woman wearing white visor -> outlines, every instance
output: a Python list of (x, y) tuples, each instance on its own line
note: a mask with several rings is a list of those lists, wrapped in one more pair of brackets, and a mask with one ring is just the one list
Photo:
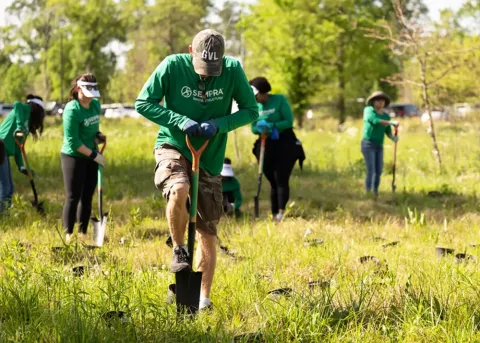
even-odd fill
[(35, 140), (43, 130), (43, 123), (45, 115), (44, 105), (41, 97), (29, 94), (27, 97), (26, 104), (19, 102), (15, 102), (13, 109), (5, 119), (0, 126), (0, 213), (9, 208), (11, 204), (11, 200), (14, 192), (14, 188), (9, 158), (13, 156), (20, 172), (27, 175), (27, 170), (22, 158), (21, 152), (15, 141), (15, 134), (21, 131), (24, 135), (24, 140), (31, 133)]
[(79, 231), (81, 238), (85, 238), (91, 213), (93, 195), (96, 189), (98, 164), (105, 166), (105, 159), (98, 151), (98, 143), (104, 142), (105, 136), (99, 131), (100, 109), (100, 102), (96, 98), (100, 96), (95, 76), (91, 74), (84, 74), (74, 79), (70, 93), (70, 102), (66, 105), (63, 113), (64, 139), (61, 151), (61, 159), (66, 196), (63, 212), (63, 223), (66, 233), (66, 242), (70, 243), (75, 223), (79, 222)]

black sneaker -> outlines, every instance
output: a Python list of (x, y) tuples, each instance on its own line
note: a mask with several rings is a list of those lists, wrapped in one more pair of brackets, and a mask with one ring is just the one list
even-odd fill
[(172, 263), (171, 261), (170, 271), (174, 273), (179, 272), (187, 268), (190, 268), (189, 264), (188, 253), (183, 247), (177, 246), (173, 249)]

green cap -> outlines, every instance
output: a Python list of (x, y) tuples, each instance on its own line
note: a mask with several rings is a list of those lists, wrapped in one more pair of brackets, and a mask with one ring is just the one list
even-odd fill
[(222, 71), (222, 67), (225, 45), (223, 36), (215, 30), (208, 29), (201, 31), (194, 37), (192, 45), (193, 64), (195, 72), (200, 75), (213, 76), (219, 76)]

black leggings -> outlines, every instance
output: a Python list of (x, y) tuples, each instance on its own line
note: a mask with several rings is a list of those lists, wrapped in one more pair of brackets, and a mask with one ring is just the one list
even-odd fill
[(98, 163), (82, 157), (74, 157), (61, 153), (61, 161), (65, 186), (66, 198), (63, 210), (63, 224), (67, 234), (72, 234), (76, 220), (79, 222), (79, 232), (86, 233), (91, 214), (92, 204), (92, 199), (97, 183), (97, 179)]
[(270, 198), (271, 200), (271, 210), (273, 215), (277, 214), (280, 210), (284, 210), (288, 202), (290, 194), (289, 185), (289, 179), (296, 160), (279, 160), (278, 156), (276, 158), (269, 159), (265, 155), (265, 159), (263, 171), (271, 186)]

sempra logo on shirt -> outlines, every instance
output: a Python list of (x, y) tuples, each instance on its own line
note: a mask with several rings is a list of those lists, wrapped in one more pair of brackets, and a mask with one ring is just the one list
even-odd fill
[(99, 115), (95, 115), (95, 116), (90, 117), (84, 120), (84, 126), (88, 127), (88, 126), (92, 124), (97, 124), (95, 123), (99, 122)]
[[(181, 90), (181, 95), (186, 98), (189, 98), (193, 96), (193, 100), (196, 101), (203, 101), (203, 92), (199, 90), (193, 90), (189, 87), (188, 86), (184, 86)], [(215, 101), (218, 100), (222, 100), (224, 95), (223, 88), (219, 88), (221, 89), (217, 89), (209, 90), (205, 92), (206, 94), (207, 102)]]
[(271, 109), (267, 110), (259, 111), (259, 115), (266, 116), (268, 116), (274, 113), (275, 113), (275, 109)]

